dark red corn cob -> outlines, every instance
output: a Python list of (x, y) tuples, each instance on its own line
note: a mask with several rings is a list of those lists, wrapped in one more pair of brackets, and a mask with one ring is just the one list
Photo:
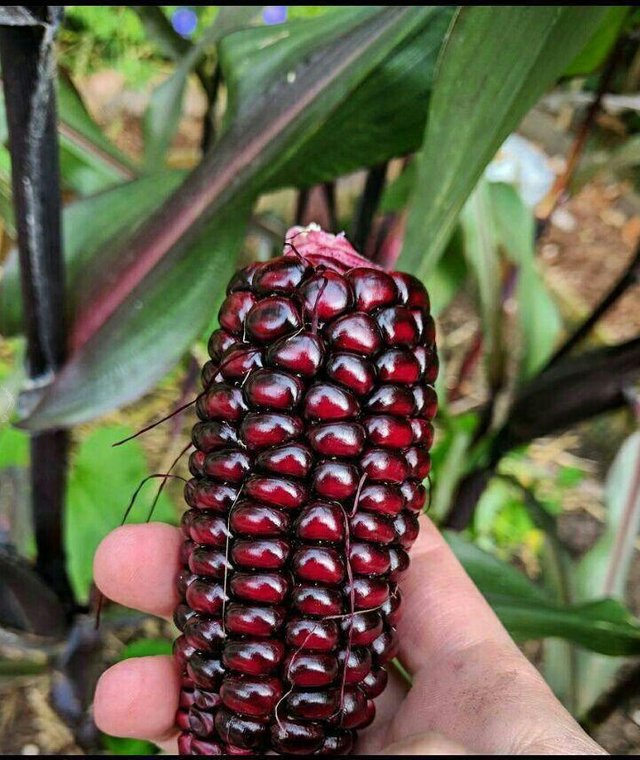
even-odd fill
[(397, 582), (409, 565), (408, 551), (418, 532), (417, 514), (424, 508), (436, 399), (433, 388), (438, 366), (428, 299), (424, 286), (409, 274), (386, 273), (357, 255), (345, 240), (311, 229), (293, 230), (283, 256), (267, 263), (251, 265), (232, 277), (209, 347), (211, 359), (203, 369), (204, 390), (198, 400), (190, 467), (193, 477), (185, 487), (184, 543), (178, 587), (183, 601), (176, 610), (175, 621), (182, 634), (174, 644), (183, 679), (178, 716), (180, 754), (346, 754), (353, 745), (356, 729), (367, 726), (375, 716), (374, 700), (387, 685), (386, 663), (397, 654), (396, 626), (401, 602)]

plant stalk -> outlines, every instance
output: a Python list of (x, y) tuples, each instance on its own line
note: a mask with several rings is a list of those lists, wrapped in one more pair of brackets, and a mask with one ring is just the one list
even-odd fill
[[(27, 369), (31, 385), (43, 385), (50, 381), (66, 358), (66, 339), (64, 313), (64, 267), (61, 238), (61, 206), (57, 125), (54, 79), (55, 73), (53, 39), (61, 14), (59, 6), (32, 7), (34, 25), (0, 27), (0, 51), (12, 166), (12, 177), (27, 344)], [(52, 430), (33, 435), (31, 441), (31, 501), (37, 552), (36, 569), (61, 600), (68, 614), (75, 609), (75, 601), (66, 571), (62, 529), (69, 437), (67, 430)]]
[(367, 174), (363, 191), (360, 198), (353, 223), (352, 242), (357, 251), (365, 252), (369, 240), (375, 215), (383, 193), (386, 180), (388, 163), (386, 162), (372, 167)]
[(318, 223), (323, 228), (337, 233), (337, 216), (335, 182), (326, 182), (315, 186), (301, 188), (298, 192), (294, 217), (296, 226), (305, 226), (311, 223)]
[(181, 60), (189, 51), (192, 47), (192, 43), (175, 31), (166, 15), (159, 6), (151, 5), (135, 5), (130, 7), (138, 16), (148, 36), (157, 44), (163, 55), (177, 62)]
[(634, 256), (630, 263), (617, 281), (592, 312), (565, 342), (560, 346), (549, 360), (542, 371), (546, 371), (569, 353), (586, 336), (601, 318), (619, 299), (630, 287), (640, 281), (640, 245), (638, 245)]
[(548, 194), (538, 209), (536, 239), (540, 239), (546, 230), (553, 213), (565, 197), (581, 158), (601, 108), (602, 100), (610, 86), (622, 52), (624, 35), (618, 38), (606, 62), (598, 83), (598, 87), (594, 99), (590, 105), (578, 130), (568, 156), (565, 170), (556, 180)]
[(628, 405), (628, 390), (640, 376), (640, 337), (622, 344), (601, 348), (564, 361), (530, 381), (520, 392), (511, 407), (505, 424), (496, 434), (487, 457), (486, 464), (468, 473), (459, 483), (449, 513), (443, 523), (444, 527), (461, 530), (469, 524), (479, 500), (502, 457), (510, 451), (539, 437), (553, 434), (592, 417)]
[(603, 723), (620, 707), (626, 704), (629, 700), (637, 695), (640, 688), (640, 664), (635, 664), (628, 671), (616, 684), (610, 691), (602, 695), (581, 720), (580, 723), (587, 732), (592, 732), (595, 728)]

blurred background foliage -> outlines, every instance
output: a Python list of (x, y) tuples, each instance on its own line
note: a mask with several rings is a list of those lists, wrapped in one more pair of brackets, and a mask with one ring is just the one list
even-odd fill
[[(640, 516), (639, 368), (640, 110), (639, 12), (631, 8), (343, 8), (336, 6), (69, 6), (57, 31), (57, 91), (69, 357), (46, 378), (29, 376), (20, 288), (5, 102), (0, 106), (0, 422), (0, 560), (6, 583), (0, 587), (0, 749), (10, 751), (154, 753), (152, 745), (97, 735), (89, 714), (94, 675), (115, 659), (170, 651), (171, 627), (115, 605), (105, 607), (101, 632), (93, 631), (89, 615), (96, 609), (91, 564), (96, 545), (119, 523), (133, 495), (149, 475), (167, 473), (188, 439), (192, 416), (188, 409), (122, 447), (112, 445), (193, 398), (225, 281), (236, 265), (277, 255), (289, 225), (314, 221), (333, 231), (344, 230), (366, 256), (418, 274), (428, 286), (439, 331), (441, 367), (431, 513), (474, 580), (568, 707), (611, 752), (640, 750), (640, 640), (637, 538)], [(45, 436), (57, 428), (71, 429), (71, 448), (62, 502), (66, 574), (71, 584), (73, 611), (58, 610), (60, 632), (41, 611), (51, 592), (29, 568), (43, 550), (33, 535), (46, 516), (48, 495), (33, 495), (33, 468), (65, 467), (65, 461), (30, 461), (30, 436)], [(177, 523), (183, 508), (180, 484), (169, 480), (159, 497), (152, 518)], [(145, 521), (160, 480), (145, 481), (129, 520)], [(187, 474), (182, 460), (173, 473)]]

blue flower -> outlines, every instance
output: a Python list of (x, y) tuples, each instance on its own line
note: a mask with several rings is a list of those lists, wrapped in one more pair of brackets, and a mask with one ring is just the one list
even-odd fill
[(191, 8), (181, 7), (173, 13), (171, 21), (174, 29), (177, 33), (184, 37), (188, 37), (192, 35), (196, 28), (198, 23), (198, 19), (196, 14)]
[(262, 15), (264, 23), (270, 25), (282, 23), (286, 21), (287, 17), (287, 6), (265, 6)]

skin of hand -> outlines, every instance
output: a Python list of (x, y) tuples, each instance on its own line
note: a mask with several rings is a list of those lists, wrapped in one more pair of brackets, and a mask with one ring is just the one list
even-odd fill
[[(372, 725), (360, 733), (355, 754), (605, 754), (561, 705), (533, 665), (523, 656), (431, 522), (423, 516), (420, 535), (411, 552), (411, 568), (401, 583), (404, 614), (398, 626), (401, 661), (413, 677), (411, 689), (397, 676), (390, 677), (388, 687), (376, 701), (377, 713)], [(121, 527), (108, 535), (97, 550), (93, 569), (97, 585), (110, 600), (168, 619), (179, 600), (175, 589), (178, 553), (182, 538), (178, 529), (159, 523)], [(177, 751), (174, 718), (178, 703), (179, 676), (171, 656), (130, 658), (109, 668), (98, 681), (94, 702), (94, 718), (100, 730), (113, 735), (149, 739), (174, 755)]]

